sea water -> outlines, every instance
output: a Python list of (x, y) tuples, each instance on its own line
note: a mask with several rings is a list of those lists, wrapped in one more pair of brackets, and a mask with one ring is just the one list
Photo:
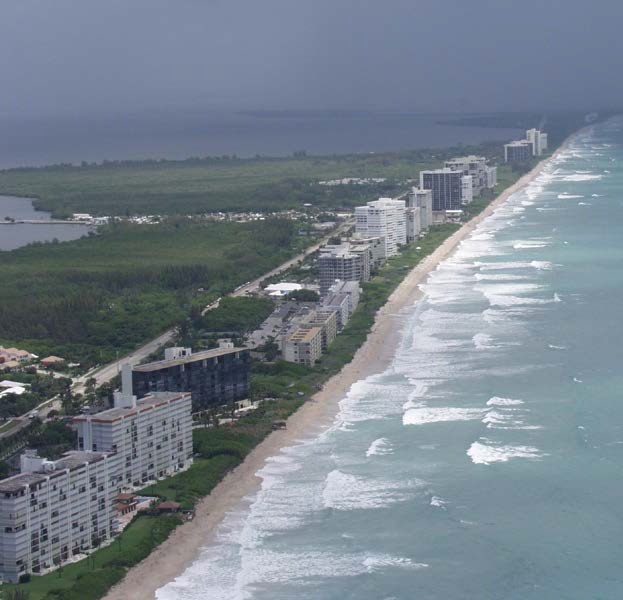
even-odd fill
[(157, 600), (252, 599), (256, 600), (411, 599), (434, 600), (475, 599), (616, 599), (623, 597), (623, 231), (623, 120), (617, 119), (582, 130), (526, 189), (514, 195), (489, 218), (425, 281), (423, 300), (403, 311), (403, 335), (393, 363), (385, 372), (357, 382), (342, 401), (334, 425), (319, 436), (284, 449), (261, 470), (261, 489), (232, 510), (218, 530), (216, 539), (180, 577), (157, 592)]

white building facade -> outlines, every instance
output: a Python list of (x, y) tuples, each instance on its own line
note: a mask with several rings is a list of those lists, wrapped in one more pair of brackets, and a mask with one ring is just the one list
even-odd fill
[(356, 235), (363, 238), (376, 237), (384, 237), (385, 251), (387, 257), (397, 254), (399, 246), (406, 244), (406, 206), (404, 201), (387, 198), (382, 198), (378, 200), (369, 202), (364, 206), (355, 207), (356, 229)]

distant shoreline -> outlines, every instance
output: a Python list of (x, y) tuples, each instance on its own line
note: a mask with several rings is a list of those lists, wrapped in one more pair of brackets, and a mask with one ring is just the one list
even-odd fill
[(274, 432), (254, 449), (241, 464), (228, 475), (212, 492), (197, 505), (195, 521), (181, 526), (147, 558), (129, 571), (124, 579), (105, 596), (105, 600), (153, 600), (157, 590), (176, 579), (197, 559), (201, 549), (212, 541), (216, 529), (228, 512), (236, 507), (244, 498), (255, 491), (262, 482), (257, 473), (264, 465), (267, 459), (304, 437), (310, 437), (321, 432), (331, 425), (338, 411), (338, 402), (344, 398), (354, 383), (385, 370), (393, 359), (401, 337), (401, 312), (416, 303), (422, 296), (419, 286), (433, 270), (453, 253), (462, 241), (468, 237), (478, 225), (514, 194), (527, 186), (567, 145), (566, 140), (552, 156), (540, 162), (532, 170), (506, 189), (479, 214), (469, 221), (411, 270), (377, 314), (374, 325), (365, 342), (357, 351), (352, 361), (326, 383), (322, 389), (289, 418), (287, 430)]

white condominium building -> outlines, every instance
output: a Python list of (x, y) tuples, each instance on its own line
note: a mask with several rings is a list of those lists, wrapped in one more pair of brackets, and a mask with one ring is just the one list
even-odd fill
[(397, 254), (399, 246), (406, 244), (406, 206), (404, 201), (387, 198), (382, 198), (378, 200), (369, 202), (364, 206), (355, 207), (356, 227), (356, 234), (360, 237), (383, 237), (387, 257)]
[(122, 387), (124, 391), (115, 397), (115, 408), (92, 415), (83, 415), (74, 419), (78, 432), (78, 450), (115, 454), (119, 460), (117, 477), (122, 486), (139, 487), (149, 481), (168, 476), (178, 471), (188, 468), (192, 462), (192, 434), (191, 395), (187, 393), (159, 392), (153, 393), (137, 401), (127, 390), (131, 390), (131, 370), (124, 366)]
[(68, 452), (60, 460), (52, 461), (34, 456), (26, 455), (22, 457), (20, 474), (0, 481), (0, 573), (3, 581), (17, 582), (20, 576), (29, 573), (38, 573), (67, 562), (73, 557), (109, 541), (114, 533), (116, 524), (111, 502), (118, 492), (118, 486), (113, 481), (116, 460), (102, 453), (84, 452)]
[(191, 394), (184, 392), (162, 392), (152, 394), (138, 401), (126, 391), (131, 389), (131, 372), (126, 367), (123, 374), (123, 392), (115, 396), (115, 408), (92, 415), (86, 415), (75, 418), (79, 439), (79, 451), (66, 453), (60, 460), (52, 461), (26, 454), (21, 458), (21, 474), (0, 481), (0, 575), (3, 580), (16, 582), (22, 574), (41, 572), (64, 564), (75, 556), (109, 542), (118, 529), (117, 513), (114, 507), (117, 495), (124, 490), (141, 487), (150, 482), (187, 468), (192, 462)]
[(407, 198), (407, 206), (410, 208), (420, 208), (420, 227), (422, 231), (428, 229), (433, 223), (433, 206), (432, 191), (428, 189), (424, 189), (413, 186)]
[(526, 131), (526, 139), (532, 146), (532, 150), (533, 156), (541, 156), (544, 150), (546, 150), (548, 145), (548, 141), (547, 134), (540, 131), (540, 130), (534, 128)]
[(486, 158), (481, 156), (470, 155), (456, 158), (445, 161), (445, 167), (455, 171), (461, 172), (472, 177), (472, 193), (473, 197), (479, 196), (483, 189), (493, 187), (490, 183), (489, 169), (495, 169), (495, 167), (489, 167), (486, 163)]

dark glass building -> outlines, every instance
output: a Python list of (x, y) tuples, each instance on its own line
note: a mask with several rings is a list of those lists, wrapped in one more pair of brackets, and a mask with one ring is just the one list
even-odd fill
[(461, 210), (463, 207), (462, 181), (463, 173), (459, 171), (453, 171), (449, 169), (439, 169), (437, 170), (420, 172), (420, 188), (432, 191), (432, 211)]
[(216, 348), (176, 358), (135, 366), (132, 375), (133, 394), (141, 398), (152, 392), (192, 392), (193, 410), (249, 398), (250, 357), (248, 349), (236, 348)]

